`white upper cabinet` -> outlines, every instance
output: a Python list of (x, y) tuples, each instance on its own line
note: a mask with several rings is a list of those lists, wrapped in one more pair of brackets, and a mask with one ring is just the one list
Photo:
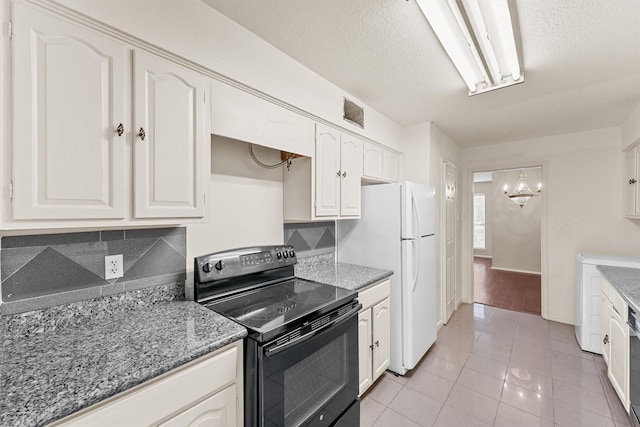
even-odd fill
[(624, 215), (631, 218), (640, 217), (640, 182), (639, 184), (640, 177), (638, 173), (640, 166), (640, 147), (636, 146), (624, 152), (623, 175), (623, 183), (622, 183), (624, 190), (623, 194), (624, 198)]
[(3, 208), (3, 228), (44, 228), (111, 225), (180, 224), (189, 219), (204, 217), (206, 164), (209, 160), (209, 112), (205, 110), (205, 92), (210, 89), (208, 78), (188, 68), (136, 49), (107, 35), (17, 0), (13, 5), (12, 75), (13, 79), (13, 139), (3, 144), (3, 152), (12, 158), (4, 175), (9, 182), (9, 204)]
[(349, 216), (359, 216), (361, 211), (361, 173), (363, 166), (363, 142), (349, 135), (341, 134), (340, 154), (341, 164), (340, 195), (340, 215), (344, 217)]
[(284, 201), (283, 212), (285, 221), (303, 221), (324, 220), (334, 218), (356, 218), (360, 216), (361, 206), (361, 187), (363, 150), (363, 141), (324, 125), (316, 124), (315, 141), (315, 156), (311, 158), (305, 157), (293, 159), (290, 168), (284, 169)]
[(401, 155), (398, 153), (379, 145), (365, 141), (363, 151), (363, 178), (379, 181), (387, 181), (394, 182), (400, 180), (400, 167)]
[(13, 61), (14, 96), (13, 115), (13, 219), (43, 219), (123, 218), (125, 214), (124, 194), (125, 179), (126, 135), (117, 130), (129, 131), (129, 125), (126, 96), (127, 72), (127, 48), (122, 44), (84, 28), (26, 7), (18, 1), (14, 4)]
[(316, 149), (315, 153), (316, 175), (316, 205), (315, 214), (318, 216), (338, 216), (340, 212), (340, 199), (341, 177), (342, 173), (340, 163), (340, 132), (334, 129), (320, 125), (316, 125)]
[(134, 51), (134, 58), (134, 210), (136, 218), (163, 217), (202, 217), (204, 212), (204, 201), (203, 176), (204, 160), (203, 149), (209, 137), (204, 125), (205, 77), (195, 72), (140, 51)]

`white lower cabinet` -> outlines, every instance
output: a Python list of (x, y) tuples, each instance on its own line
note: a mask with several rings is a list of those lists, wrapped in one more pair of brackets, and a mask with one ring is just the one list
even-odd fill
[(359, 349), (359, 395), (363, 394), (385, 371), (389, 365), (390, 351), (390, 319), (389, 315), (390, 305), (390, 281), (386, 279), (369, 286), (358, 292), (358, 299), (363, 306), (359, 313), (358, 319)]
[(51, 425), (69, 427), (90, 426), (94, 427), (129, 426), (185, 427), (239, 427), (243, 425), (243, 358), (242, 341), (237, 341), (185, 365), (69, 416)]
[(602, 283), (602, 311), (601, 329), (603, 357), (607, 366), (607, 375), (614, 389), (618, 395), (624, 407), (628, 413), (630, 404), (629, 393), (629, 329), (627, 325), (628, 307), (625, 301), (607, 280), (603, 276)]

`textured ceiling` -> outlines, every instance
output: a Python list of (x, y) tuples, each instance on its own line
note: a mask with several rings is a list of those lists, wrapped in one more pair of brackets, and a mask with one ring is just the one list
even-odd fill
[(455, 141), (465, 147), (496, 143), (620, 125), (640, 102), (640, 0), (521, 0), (509, 1), (517, 16), (518, 45), (526, 83), (468, 98), (466, 86), (436, 38), (414, 0), (203, 0), (211, 6), (317, 73), (401, 125), (411, 125), (431, 120)]

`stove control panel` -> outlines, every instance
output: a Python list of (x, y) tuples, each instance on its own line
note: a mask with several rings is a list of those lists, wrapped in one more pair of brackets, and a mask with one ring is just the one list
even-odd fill
[(209, 254), (195, 258), (194, 268), (195, 282), (202, 283), (241, 276), (247, 274), (270, 270), (280, 267), (294, 265), (297, 261), (295, 250), (291, 245), (275, 245), (274, 246), (252, 247), (243, 248)]

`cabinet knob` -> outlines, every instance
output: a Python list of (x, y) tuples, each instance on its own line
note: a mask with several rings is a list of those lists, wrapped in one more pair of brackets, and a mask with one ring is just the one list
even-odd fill
[(347, 174), (347, 173), (345, 170), (342, 175), (343, 178), (346, 178)]
[(633, 178), (629, 180), (629, 184), (632, 185), (638, 182), (637, 181), (635, 178)]
[(603, 342), (604, 344), (608, 344), (609, 343), (609, 339), (608, 334), (604, 336)]
[(141, 127), (137, 135), (143, 142), (145, 140), (146, 134), (143, 128)]
[(116, 129), (116, 132), (118, 136), (122, 136), (124, 132), (124, 128), (122, 123), (120, 123)]
[(341, 175), (341, 173), (340, 169), (337, 173), (337, 174), (338, 179)]
[(375, 343), (376, 347), (379, 347), (379, 342), (378, 339)]
[(374, 346), (373, 344), (369, 346), (372, 351), (374, 347)]

